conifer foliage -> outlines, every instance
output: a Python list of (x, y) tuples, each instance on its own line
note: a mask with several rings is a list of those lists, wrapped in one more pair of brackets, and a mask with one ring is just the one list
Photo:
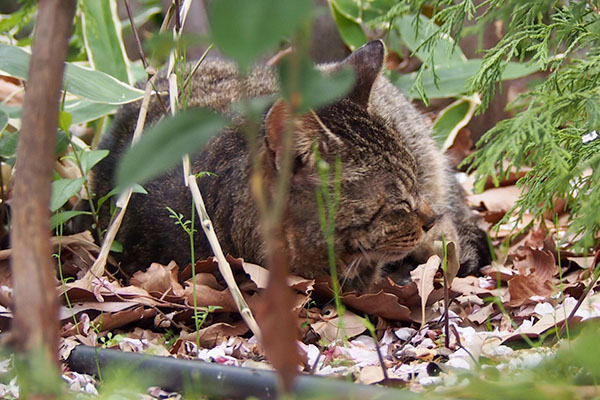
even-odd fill
[[(482, 32), (490, 21), (500, 21), (504, 34), (501, 40), (492, 48), (487, 51), (476, 74), (470, 79), (467, 94), (478, 93), (482, 101), (479, 111), (483, 111), (495, 94), (496, 87), (511, 62), (526, 63), (544, 72), (543, 77), (532, 80), (527, 91), (523, 93), (511, 104), (512, 118), (502, 121), (487, 132), (477, 144), (477, 151), (465, 161), (476, 174), (478, 181), (476, 187), (480, 192), (490, 177), (496, 185), (512, 172), (519, 172), (526, 166), (531, 168), (518, 183), (525, 189), (515, 207), (520, 219), (526, 213), (530, 213), (540, 220), (549, 216), (548, 209), (558, 213), (557, 200), (561, 198), (570, 214), (570, 230), (579, 248), (587, 250), (595, 244), (600, 230), (600, 191), (594, 189), (600, 179), (600, 88), (598, 80), (600, 72), (600, 8), (595, 0), (484, 0), (389, 1), (379, 0), (375, 2), (383, 14), (371, 22), (375, 24), (387, 21), (389, 27), (394, 30), (394, 20), (407, 15), (430, 15), (440, 29), (427, 37), (414, 53), (424, 62), (413, 86), (427, 100), (421, 78), (429, 68), (435, 76), (440, 60), (439, 53), (433, 57), (440, 44), (449, 37), (459, 39), (467, 30), (467, 21), (473, 21), (477, 25), (472, 31)], [(419, 31), (419, 18), (414, 17), (413, 26)], [(507, 213), (503, 223), (514, 213)], [(345, 2), (340, 0), (333, 0), (334, 4)]]

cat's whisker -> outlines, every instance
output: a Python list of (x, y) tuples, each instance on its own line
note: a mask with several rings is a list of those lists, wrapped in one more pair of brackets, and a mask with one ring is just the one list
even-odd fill
[(369, 262), (371, 261), (371, 257), (367, 252), (364, 247), (360, 242), (358, 242), (357, 246), (359, 250), (363, 255), (366, 261)]

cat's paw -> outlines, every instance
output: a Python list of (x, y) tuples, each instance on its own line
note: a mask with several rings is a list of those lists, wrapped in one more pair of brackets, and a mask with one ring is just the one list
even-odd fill
[(482, 267), (489, 265), (491, 263), (492, 259), (490, 248), (488, 244), (487, 234), (481, 229), (475, 225), (462, 228), (460, 234), (460, 268), (457, 276), (463, 277), (469, 275), (476, 275)]

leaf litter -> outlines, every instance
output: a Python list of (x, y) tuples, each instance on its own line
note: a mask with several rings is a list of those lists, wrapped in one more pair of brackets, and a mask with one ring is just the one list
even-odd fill
[[(578, 300), (592, 281), (593, 257), (573, 252), (567, 231), (568, 219), (561, 216), (557, 223), (534, 224), (528, 216), (518, 223), (513, 220), (494, 231), (492, 227), (512, 206), (519, 195), (513, 181), (468, 199), (486, 223), (498, 258), (491, 265), (482, 269), (481, 276), (455, 277), (457, 265), (453, 243), (449, 244), (449, 348), (444, 347), (444, 292), (440, 257), (434, 256), (411, 272), (412, 282), (401, 286), (386, 276), (367, 293), (341, 293), (341, 300), (347, 310), (340, 316), (333, 303), (331, 286), (327, 277), (306, 278), (290, 275), (287, 281), (292, 294), (292, 308), (296, 321), (302, 372), (313, 375), (351, 378), (357, 383), (400, 386), (419, 391), (436, 384), (453, 385), (462, 371), (473, 371), (482, 360), (494, 360), (497, 368), (527, 369), (554, 355), (554, 349), (549, 346), (515, 351), (515, 345), (553, 335), (567, 324), (573, 326), (600, 318), (600, 294), (595, 286), (572, 316)], [(271, 369), (262, 346), (244, 324), (213, 259), (197, 261), (193, 277), (191, 266), (151, 264), (147, 270), (136, 272), (126, 285), (108, 272), (85, 286), (81, 279), (99, 250), (88, 232), (52, 239), (56, 251), (61, 246), (61, 267), (66, 282), (56, 285), (60, 300), (61, 340), (60, 355), (63, 362), (75, 346), (81, 344), (237, 366)], [(270, 272), (263, 267), (228, 256), (242, 293), (253, 312), (265, 304), (263, 295)], [(0, 251), (0, 328), (7, 329), (11, 320), (10, 303), (12, 295), (8, 262), (9, 250)], [(95, 382), (91, 377), (66, 370), (63, 376), (73, 390), (96, 394)], [(14, 393), (16, 382), (0, 385), (0, 393)], [(194, 323), (194, 294), (201, 322), (197, 332)], [(370, 337), (365, 317), (375, 326), (376, 338)], [(151, 388), (150, 392), (165, 395), (159, 388)]]

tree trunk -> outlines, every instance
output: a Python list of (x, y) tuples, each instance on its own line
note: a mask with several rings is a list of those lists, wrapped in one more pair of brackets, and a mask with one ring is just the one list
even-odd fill
[(12, 267), (14, 294), (13, 298), (14, 318), (12, 329), (12, 343), (19, 354), (19, 360), (24, 362), (18, 370), (21, 398), (49, 398), (56, 394), (58, 378), (57, 357), (58, 341), (57, 299), (54, 266), (51, 256), (49, 211), (52, 171), (55, 158), (55, 142), (60, 94), (68, 40), (71, 33), (76, 0), (40, 0), (24, 104), (22, 128), (19, 137), (12, 212), (11, 244), (13, 248)]

